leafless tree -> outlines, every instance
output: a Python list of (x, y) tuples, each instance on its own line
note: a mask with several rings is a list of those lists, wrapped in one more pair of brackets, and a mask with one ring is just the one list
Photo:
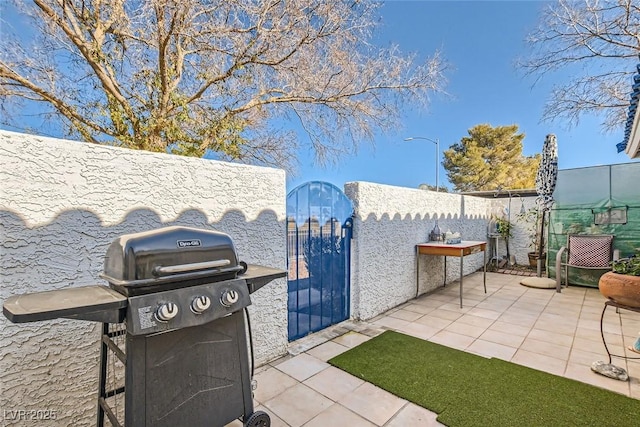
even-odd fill
[(518, 64), (528, 73), (540, 77), (563, 68), (573, 76), (566, 84), (554, 87), (544, 112), (544, 120), (566, 119), (571, 126), (576, 125), (583, 114), (594, 114), (602, 117), (603, 129), (612, 130), (624, 125), (629, 105), (629, 95), (640, 53), (640, 0), (557, 0), (545, 7), (539, 27), (529, 35), (528, 41), (532, 49), (532, 55)]
[[(210, 149), (224, 158), (285, 167), (295, 165), (294, 155), (301, 139), (308, 140), (318, 162), (330, 161), (343, 152), (353, 152), (361, 141), (372, 140), (374, 133), (397, 127), (400, 109), (409, 101), (414, 105), (425, 105), (433, 92), (442, 90), (446, 65), (438, 53), (418, 64), (415, 56), (400, 53), (396, 45), (380, 49), (369, 42), (380, 19), (377, 14), (380, 2), (351, 0), (87, 0), (16, 0), (6, 3), (0, 49), (0, 99), (7, 124), (18, 123), (26, 105), (53, 120), (59, 120), (70, 135), (91, 142), (125, 146), (131, 148), (201, 157)], [(29, 18), (29, 27), (6, 21), (10, 7)], [(297, 123), (307, 133), (304, 139), (296, 135), (290, 123)]]

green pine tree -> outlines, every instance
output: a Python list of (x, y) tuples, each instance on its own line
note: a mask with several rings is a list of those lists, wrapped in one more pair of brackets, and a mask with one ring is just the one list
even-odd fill
[(522, 189), (535, 187), (535, 178), (541, 156), (537, 154), (533, 156), (526, 156), (522, 154), (524, 134), (518, 134), (518, 125), (492, 127), (488, 124), (479, 124), (468, 130), (469, 136), (462, 138), (460, 142), (451, 146), (448, 150), (444, 151), (444, 164), (449, 180), (453, 184), (455, 191), (485, 191), (494, 190), (499, 187), (507, 189)]

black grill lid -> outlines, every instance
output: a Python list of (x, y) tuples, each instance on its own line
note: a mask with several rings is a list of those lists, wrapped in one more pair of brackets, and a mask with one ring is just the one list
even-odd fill
[(132, 234), (122, 235), (109, 246), (105, 257), (103, 277), (113, 285), (120, 286), (144, 286), (218, 276), (220, 280), (235, 276), (245, 268), (239, 264), (231, 238), (226, 234), (214, 231), (178, 226), (173, 226)]

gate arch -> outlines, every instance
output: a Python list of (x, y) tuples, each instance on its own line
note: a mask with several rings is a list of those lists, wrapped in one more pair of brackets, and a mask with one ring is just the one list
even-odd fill
[(313, 181), (300, 185), (287, 194), (287, 245), (288, 281), (288, 332), (289, 340), (294, 340), (347, 319), (350, 315), (350, 252), (353, 218), (353, 207), (351, 202), (341, 190), (332, 184), (319, 181)]

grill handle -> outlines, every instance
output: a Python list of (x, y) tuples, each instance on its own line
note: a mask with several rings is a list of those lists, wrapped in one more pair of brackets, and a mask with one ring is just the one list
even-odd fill
[(226, 259), (217, 260), (197, 263), (184, 264), (167, 266), (156, 266), (153, 271), (154, 275), (158, 276), (163, 275), (174, 274), (200, 270), (218, 268), (227, 266), (231, 264), (231, 260)]

